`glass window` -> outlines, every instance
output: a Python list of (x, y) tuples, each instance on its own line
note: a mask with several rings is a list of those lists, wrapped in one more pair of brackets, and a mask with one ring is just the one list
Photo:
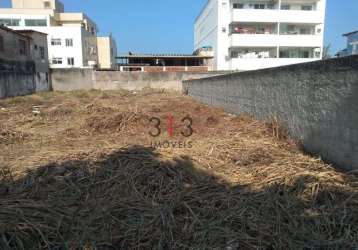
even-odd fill
[(9, 26), (20, 26), (20, 19), (0, 19), (0, 25)]
[(71, 66), (75, 65), (74, 64), (74, 58), (67, 58), (67, 64)]
[(52, 60), (52, 64), (62, 64), (62, 58), (53, 58)]
[(302, 5), (301, 8), (301, 10), (307, 11), (311, 11), (313, 9), (312, 5)]
[(54, 46), (60, 46), (61, 44), (61, 39), (52, 39), (51, 41), (51, 45)]
[(283, 10), (290, 10), (291, 6), (289, 5), (282, 5), (281, 8)]
[(243, 9), (244, 8), (244, 4), (236, 3), (234, 3), (233, 6), (234, 9)]
[(66, 47), (72, 47), (73, 45), (73, 39), (66, 39)]
[(254, 9), (265, 9), (265, 4), (254, 4)]
[(239, 52), (237, 51), (231, 51), (231, 58), (238, 58), (239, 56)]
[(25, 19), (25, 26), (47, 26), (47, 20), (45, 19)]
[(51, 7), (51, 3), (49, 1), (45, 1), (44, 4), (44, 8), (46, 9), (50, 9)]

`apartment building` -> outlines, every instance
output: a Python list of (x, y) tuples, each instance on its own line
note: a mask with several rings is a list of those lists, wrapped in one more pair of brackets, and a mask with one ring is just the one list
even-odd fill
[(97, 26), (90, 18), (83, 13), (72, 13), (64, 12), (64, 6), (59, 0), (12, 0), (12, 8), (7, 9), (5, 8), (0, 9), (0, 23), (14, 29), (29, 29), (48, 34), (48, 55), (51, 68), (75, 68), (95, 67), (98, 65)]
[(252, 70), (306, 62), (322, 59), (324, 37), (326, 0), (209, 0), (195, 21), (194, 48), (199, 49), (203, 47), (212, 47), (214, 51), (214, 70)]

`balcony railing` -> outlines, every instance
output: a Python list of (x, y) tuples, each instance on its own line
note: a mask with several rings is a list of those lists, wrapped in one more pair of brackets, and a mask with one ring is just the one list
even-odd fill
[(260, 10), (250, 9), (232, 9), (232, 22), (253, 22), (274, 23), (278, 22), (287, 23), (297, 22), (299, 19), (299, 23), (314, 24), (319, 24), (323, 22), (324, 18), (324, 12), (316, 11), (306, 11), (294, 10), (264, 9)]
[(259, 47), (274, 47), (278, 46), (305, 47), (321, 47), (323, 43), (323, 37), (318, 35), (288, 35), (266, 34), (231, 34), (230, 39), (231, 47), (248, 47), (252, 46)]

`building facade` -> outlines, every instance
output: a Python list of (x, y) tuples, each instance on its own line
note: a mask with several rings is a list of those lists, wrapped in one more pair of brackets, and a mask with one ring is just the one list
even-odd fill
[(47, 34), (42, 33), (32, 30), (17, 30), (19, 33), (31, 38), (30, 49), (31, 58), (35, 63), (35, 67), (36, 73), (35, 78), (36, 88), (36, 92), (43, 91), (48, 91), (51, 87), (51, 82), (49, 69), (48, 50), (48, 45)]
[(342, 35), (347, 38), (347, 48), (337, 53), (337, 56), (340, 57), (344, 56), (357, 55), (358, 53), (358, 30)]
[(196, 50), (202, 47), (212, 47), (214, 51), (214, 70), (251, 70), (307, 62), (322, 59), (324, 37), (326, 0), (209, 0), (197, 18), (195, 23), (194, 46)]
[(64, 12), (64, 6), (59, 0), (12, 0), (12, 9), (0, 9), (0, 23), (14, 29), (29, 29), (48, 34), (48, 55), (51, 68), (77, 68), (96, 67), (98, 63), (97, 26), (92, 20), (83, 13), (68, 13)]
[(110, 36), (104, 37), (97, 37), (98, 53), (98, 67), (102, 69), (114, 69), (117, 65), (116, 61), (117, 51), (117, 46), (115, 41), (112, 36), (111, 34)]
[(0, 98), (25, 94), (29, 94), (40, 91), (47, 91), (51, 89), (51, 82), (49, 72), (49, 65), (47, 53), (47, 35), (36, 31), (28, 30), (18, 30), (16, 31), (0, 25), (0, 70), (1, 74), (0, 85)]

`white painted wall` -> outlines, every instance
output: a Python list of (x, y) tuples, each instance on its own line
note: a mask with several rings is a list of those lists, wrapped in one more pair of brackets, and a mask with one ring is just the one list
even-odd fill
[(214, 65), (217, 65), (218, 51), (217, 47), (218, 41), (218, 1), (214, 0), (209, 0), (207, 6), (203, 10), (201, 14), (197, 19), (195, 23), (194, 44), (194, 50), (198, 49), (205, 46), (211, 46), (214, 50)]
[[(272, 66), (278, 66), (322, 59), (322, 55), (318, 58), (280, 58), (258, 59), (247, 61), (245, 59), (231, 58), (229, 54), (229, 49), (233, 47), (276, 47), (278, 52), (280, 47), (305, 47), (318, 48), (323, 51), (325, 23), (326, 0), (318, 0), (314, 11), (301, 11), (297, 0), (280, 0), (286, 4), (292, 4), (291, 10), (280, 10), (277, 4), (277, 9), (272, 10), (270, 9), (259, 10), (253, 9), (233, 9), (233, 3), (240, 0), (209, 0), (196, 20), (194, 33), (195, 41), (194, 48), (198, 49), (203, 46), (212, 46), (214, 49), (214, 69), (219, 70), (246, 70), (264, 68)], [(250, 22), (271, 23), (280, 24), (280, 23), (301, 24), (309, 24), (316, 25), (316, 31), (321, 30), (321, 32), (314, 35), (288, 35), (230, 34), (230, 23)], [(310, 4), (310, 1), (305, 2)]]
[[(93, 35), (89, 32), (84, 30), (80, 24), (76, 24), (68, 26), (56, 26), (38, 27), (40, 26), (33, 27), (25, 26), (25, 19), (46, 19), (49, 26), (50, 22), (50, 15), (39, 15), (33, 14), (29, 15), (21, 14), (1, 14), (0, 10), (0, 18), (8, 18), (21, 19), (20, 26), (9, 27), (15, 29), (30, 29), (48, 34), (48, 51), (50, 66), (50, 68), (71, 68), (76, 67), (80, 68), (89, 67), (88, 61), (97, 61), (97, 48), (96, 35)], [(61, 39), (61, 45), (52, 46), (51, 41), (53, 39)], [(62, 58), (62, 64), (52, 64), (52, 58)], [(66, 45), (66, 39), (73, 39), (73, 47), (67, 47)], [(68, 65), (67, 60), (69, 58), (74, 58), (74, 65)], [(91, 54), (91, 50), (93, 50), (94, 54)], [(95, 49), (91, 49), (92, 46)]]

